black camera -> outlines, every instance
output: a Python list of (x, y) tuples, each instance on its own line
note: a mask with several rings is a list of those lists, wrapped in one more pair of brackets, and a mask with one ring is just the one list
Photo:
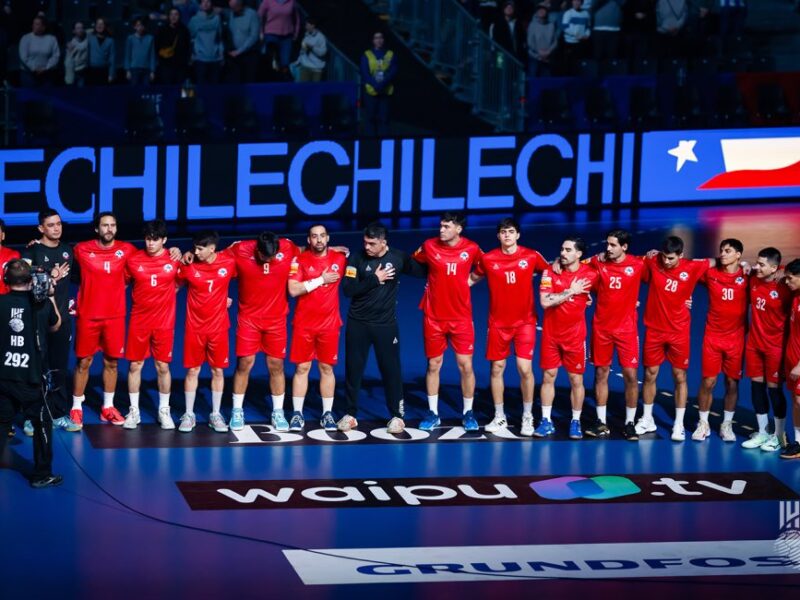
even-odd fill
[(37, 266), (31, 269), (32, 283), (31, 292), (33, 297), (36, 302), (41, 302), (46, 301), (50, 294), (52, 282), (52, 279), (49, 271), (45, 267)]

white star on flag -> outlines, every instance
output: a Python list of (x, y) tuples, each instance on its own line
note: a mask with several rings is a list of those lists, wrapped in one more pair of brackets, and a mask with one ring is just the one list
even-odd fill
[(696, 140), (680, 140), (678, 146), (669, 150), (668, 149), (668, 154), (677, 158), (676, 167), (676, 172), (679, 172), (684, 165), (686, 161), (699, 162), (694, 152), (694, 148), (696, 144)]

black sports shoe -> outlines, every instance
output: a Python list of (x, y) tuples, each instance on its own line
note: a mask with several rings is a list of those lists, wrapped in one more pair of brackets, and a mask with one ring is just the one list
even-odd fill
[(800, 459), (800, 442), (795, 441), (787, 445), (785, 449), (780, 453), (780, 458), (785, 459)]
[(32, 479), (30, 482), (31, 487), (39, 489), (40, 488), (52, 487), (61, 485), (63, 482), (63, 477), (55, 474), (50, 475), (39, 479)]
[(627, 422), (624, 427), (623, 434), (624, 438), (629, 441), (638, 441), (639, 437), (635, 430), (635, 426), (633, 422)]
[(610, 435), (610, 431), (607, 425), (598, 419), (594, 424), (584, 430), (584, 434), (592, 437), (601, 438), (608, 438)]

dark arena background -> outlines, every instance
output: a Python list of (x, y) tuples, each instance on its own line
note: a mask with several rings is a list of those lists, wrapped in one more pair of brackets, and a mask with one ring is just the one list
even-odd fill
[[(192, 235), (209, 227), (221, 233), (220, 249), (268, 230), (305, 247), (310, 225), (325, 224), (332, 245), (361, 251), (364, 226), (377, 219), (389, 227), (389, 246), (412, 253), (427, 239), (438, 237), (442, 212), (464, 213), (464, 234), (485, 252), (498, 247), (497, 222), (512, 215), (521, 225), (521, 243), (555, 262), (565, 237), (578, 235), (587, 242), (586, 258), (606, 252), (606, 232), (621, 228), (632, 234), (629, 252), (641, 257), (672, 235), (684, 240), (686, 258), (717, 258), (721, 239), (741, 239), (748, 265), (769, 245), (781, 250), (784, 265), (800, 256), (800, 4), (792, 0), (596, 0), (491, 2), (460, 0), (173, 0), (6, 0), (0, 16), (0, 78), (4, 81), (0, 130), (0, 210), (7, 246), (19, 250), (38, 237), (38, 211), (58, 210), (68, 244), (94, 239), (94, 216), (113, 210), (121, 239), (143, 248), (142, 225), (153, 218), (166, 220), (170, 245), (192, 252)], [(441, 425), (428, 432), (419, 427), (428, 410), (421, 299), (426, 280), (402, 275), (397, 307), (406, 428), (389, 434), (384, 383), (371, 353), (359, 399), (359, 428), (344, 432), (322, 429), (318, 370), (312, 366), (303, 431), (278, 432), (271, 424), (269, 372), (259, 353), (244, 400), (244, 428), (219, 434), (206, 425), (212, 402), (208, 366), (201, 371), (196, 406), (197, 428), (189, 434), (159, 428), (156, 371), (149, 359), (142, 373), (141, 424), (133, 431), (101, 421), (103, 357), (94, 356), (80, 432), (52, 429), (53, 472), (64, 477), (61, 486), (32, 489), (33, 445), (19, 413), (0, 457), (0, 598), (392, 598), (601, 597), (630, 593), (655, 598), (791, 596), (800, 584), (800, 456), (741, 447), (758, 429), (748, 377), (739, 381), (732, 442), (722, 441), (724, 377), (714, 389), (709, 438), (694, 442), (708, 291), (699, 283), (692, 296), (685, 442), (672, 441), (674, 383), (668, 364), (658, 373), (653, 431), (632, 442), (625, 438), (624, 378), (615, 358), (609, 379), (608, 438), (570, 439), (570, 382), (563, 368), (556, 377), (552, 437), (522, 436), (520, 378), (511, 357), (505, 372), (507, 429), (485, 431), (494, 416), (486, 351), (489, 297), (485, 280), (472, 287), (476, 432), (463, 428), (460, 374), (452, 348), (445, 351), (439, 396)], [(175, 421), (185, 411), (183, 353), (186, 289), (178, 292), (170, 406)], [(222, 416), (231, 419), (238, 293), (235, 279), (230, 288), (230, 367), (225, 369)], [(539, 275), (533, 281), (537, 321), (534, 421), (541, 424)], [(346, 414), (344, 339), (341, 335), (333, 414), (337, 421)], [(596, 419), (592, 356), (587, 357), (584, 432)], [(114, 403), (123, 416), (129, 411), (128, 363), (121, 359)], [(798, 442), (797, 400), (785, 385), (787, 443)], [(295, 367), (286, 357), (286, 413)], [(649, 288), (640, 292), (639, 340)], [(345, 321), (350, 301), (340, 293), (340, 314)], [(76, 359), (70, 350), (68, 392)], [(590, 336), (595, 301), (586, 314)]]

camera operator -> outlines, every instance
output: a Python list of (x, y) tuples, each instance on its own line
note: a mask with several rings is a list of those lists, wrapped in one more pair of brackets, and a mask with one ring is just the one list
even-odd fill
[(62, 476), (52, 474), (52, 420), (46, 401), (47, 350), (46, 345), (47, 334), (58, 330), (61, 318), (53, 298), (54, 283), (45, 269), (34, 273), (25, 260), (15, 259), (7, 263), (2, 279), (10, 289), (9, 293), (0, 297), (0, 444), (5, 444), (7, 432), (11, 429), (15, 410), (19, 410), (32, 422), (34, 431), (33, 440), (34, 470), (30, 480), (31, 487), (42, 488), (62, 484)]

